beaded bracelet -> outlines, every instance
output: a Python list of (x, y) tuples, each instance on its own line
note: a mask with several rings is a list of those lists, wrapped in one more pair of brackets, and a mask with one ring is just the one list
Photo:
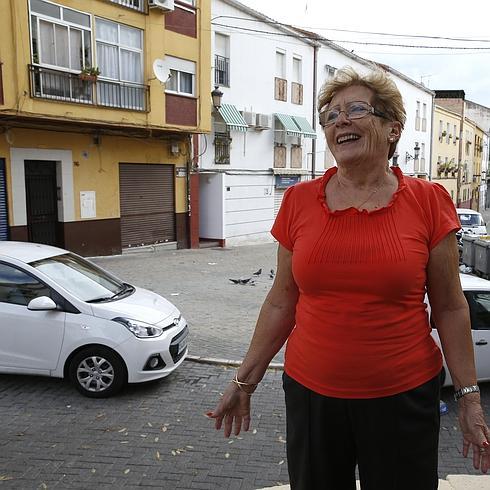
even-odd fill
[[(240, 390), (250, 396), (251, 396), (256, 389), (257, 388), (257, 384), (253, 383), (248, 383), (239, 381), (237, 372), (235, 375), (233, 379), (232, 378), (232, 382), (236, 384)], [(244, 388), (246, 387), (252, 391), (246, 391), (248, 390)]]

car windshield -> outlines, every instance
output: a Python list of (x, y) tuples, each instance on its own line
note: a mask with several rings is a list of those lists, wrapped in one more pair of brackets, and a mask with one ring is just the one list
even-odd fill
[(30, 265), (40, 271), (67, 291), (83, 301), (92, 302), (109, 299), (127, 289), (126, 285), (111, 276), (90, 262), (72, 254), (68, 253), (32, 262)]
[(469, 214), (459, 214), (458, 216), (463, 227), (472, 226), (480, 226), (484, 225), (484, 222), (480, 214), (471, 214), (467, 213)]

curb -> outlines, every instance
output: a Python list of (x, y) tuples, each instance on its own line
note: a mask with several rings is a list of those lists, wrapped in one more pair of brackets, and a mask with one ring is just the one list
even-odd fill
[[(226, 359), (205, 357), (189, 355), (184, 359), (189, 361), (204, 364), (226, 366), (239, 367), (242, 363), (242, 361)], [(270, 363), (267, 369), (270, 370), (284, 370), (284, 363)]]

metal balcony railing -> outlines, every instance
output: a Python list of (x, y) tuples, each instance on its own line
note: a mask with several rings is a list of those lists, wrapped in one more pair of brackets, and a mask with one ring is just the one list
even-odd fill
[(144, 85), (109, 81), (94, 77), (90, 77), (77, 74), (29, 64), (31, 97), (76, 103), (141, 111), (149, 111), (149, 87)]
[(229, 58), (223, 57), (224, 56), (215, 55), (215, 85), (224, 86), (229, 87), (230, 83), (230, 77)]
[(215, 149), (215, 164), (230, 164), (230, 149), (231, 139), (228, 134), (220, 133), (216, 133), (214, 141)]
[(118, 4), (124, 7), (130, 8), (141, 12), (146, 12), (146, 0), (109, 0), (110, 2)]

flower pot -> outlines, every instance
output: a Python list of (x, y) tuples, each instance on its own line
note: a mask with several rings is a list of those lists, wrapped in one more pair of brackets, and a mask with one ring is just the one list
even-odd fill
[(83, 81), (97, 82), (97, 75), (85, 74), (81, 73), (80, 75), (79, 73), (79, 79)]

